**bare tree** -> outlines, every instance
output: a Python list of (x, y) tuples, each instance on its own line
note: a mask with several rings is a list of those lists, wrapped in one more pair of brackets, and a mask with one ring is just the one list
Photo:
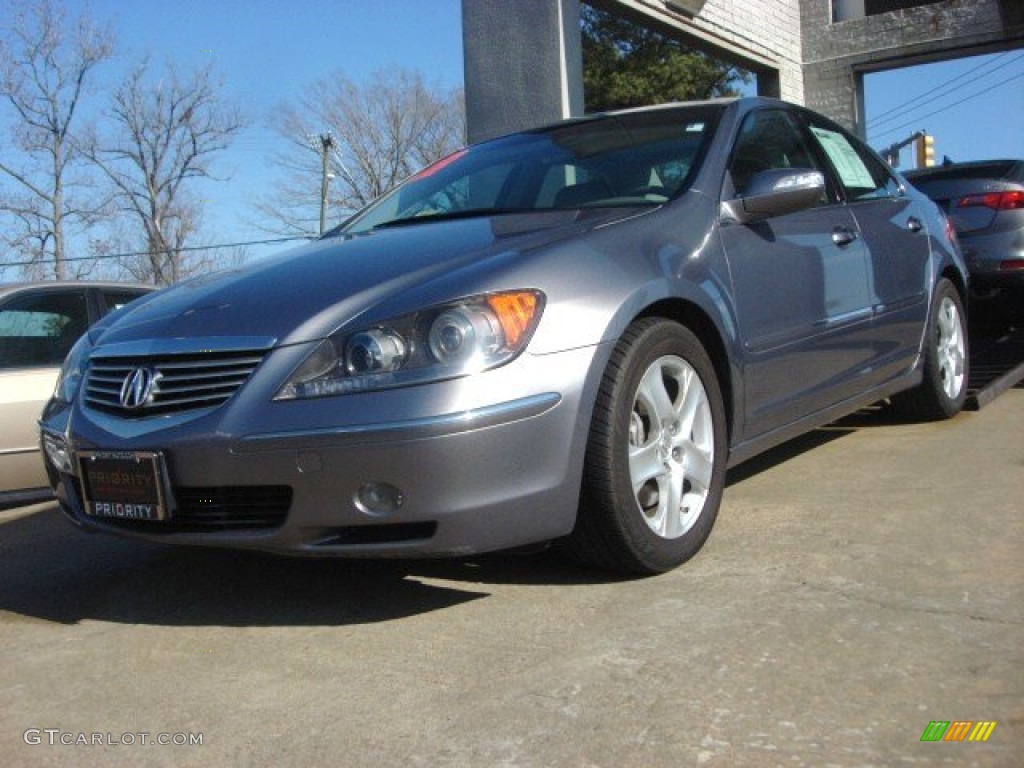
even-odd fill
[(200, 208), (190, 191), (190, 181), (213, 177), (211, 166), (217, 155), (227, 148), (244, 125), (238, 110), (220, 103), (219, 89), (208, 66), (186, 76), (170, 65), (161, 76), (153, 76), (146, 62), (135, 69), (116, 92), (108, 118), (113, 127), (112, 135), (91, 139), (87, 153), (110, 181), (118, 204), (141, 226), (148, 256), (144, 264), (135, 268), (135, 276), (162, 285), (175, 282), (196, 268), (184, 268), (184, 248), (197, 232), (201, 219)]
[[(102, 237), (89, 239), (88, 250), (91, 258), (88, 263), (96, 265), (100, 274), (105, 278), (145, 283), (155, 281), (150, 253), (139, 247), (137, 233), (130, 231), (123, 220), (119, 225), (105, 227)], [(189, 245), (178, 255), (182, 258), (179, 270), (181, 275), (191, 275), (240, 266), (249, 260), (251, 253), (246, 245), (203, 245)]]
[(288, 141), (286, 147), (270, 159), (286, 173), (274, 191), (256, 203), (257, 226), (273, 234), (310, 234), (316, 232), (321, 200), (325, 152), (330, 182), (328, 199), (332, 220), (337, 220), (369, 203), (417, 170), (451, 153), (465, 142), (465, 121), (462, 91), (443, 92), (426, 84), (420, 73), (402, 69), (378, 71), (364, 84), (356, 83), (339, 73), (316, 82), (296, 104), (286, 104), (278, 111), (271, 127)]
[(72, 170), (80, 158), (71, 132), (95, 68), (113, 54), (113, 39), (110, 31), (96, 27), (84, 14), (70, 21), (61, 7), (49, 0), (40, 0), (30, 5), (22, 5), (0, 42), (0, 102), (10, 116), (11, 141), (0, 144), (0, 176), (8, 181), (8, 188), (0, 190), (0, 210), (11, 223), (4, 231), (10, 249), (34, 265), (37, 277), (48, 270), (57, 280), (67, 277), (66, 248), (69, 226), (92, 223), (102, 206), (89, 191), (82, 192), (87, 182), (73, 178)]

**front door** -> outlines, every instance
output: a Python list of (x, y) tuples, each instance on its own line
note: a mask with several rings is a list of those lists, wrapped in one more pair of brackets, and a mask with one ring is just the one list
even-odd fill
[[(812, 209), (748, 224), (723, 223), (720, 231), (733, 282), (737, 325), (747, 362), (744, 373), (746, 409), (743, 439), (756, 437), (850, 396), (862, 387), (857, 374), (874, 355), (871, 342), (872, 305), (867, 254), (853, 214), (840, 202), (834, 185), (830, 185), (826, 200)], [(783, 109), (768, 109), (749, 114), (741, 128), (731, 159), (723, 195), (740, 196), (753, 175), (760, 171), (784, 168), (813, 168), (832, 178), (808, 145), (793, 116)]]

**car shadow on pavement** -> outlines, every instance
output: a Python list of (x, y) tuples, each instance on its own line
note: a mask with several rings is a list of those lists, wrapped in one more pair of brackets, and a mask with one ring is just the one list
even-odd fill
[(342, 626), (388, 621), (444, 609), (490, 596), (487, 583), (585, 584), (620, 581), (624, 577), (574, 566), (551, 552), (538, 551), (441, 560), (356, 560), (291, 557), (239, 550), (166, 546), (84, 533), (71, 526), (54, 506), (47, 505), (25, 515), (0, 517), (0, 612), (71, 625), (86, 621), (177, 626)]
[(75, 530), (53, 506), (0, 524), (0, 611), (65, 624), (90, 621), (181, 626), (333, 626), (387, 621), (449, 607), (488, 596), (486, 591), (427, 584), (408, 575), (404, 563), (290, 558), (243, 551), (162, 546), (101, 535), (91, 535)]
[(799, 436), (754, 457), (728, 470), (726, 478), (726, 487), (737, 484), (783, 463), (856, 431), (860, 425), (852, 424), (844, 427), (843, 422), (836, 422), (831, 425), (817, 429)]

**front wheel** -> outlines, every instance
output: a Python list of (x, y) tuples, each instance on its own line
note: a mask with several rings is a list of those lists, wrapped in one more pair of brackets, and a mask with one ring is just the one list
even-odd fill
[(893, 404), (903, 417), (925, 420), (949, 419), (961, 410), (966, 399), (968, 379), (968, 344), (962, 300), (954, 285), (944, 277), (937, 283), (932, 302), (924, 344), (924, 379), (918, 387), (894, 397)]
[(714, 367), (699, 340), (688, 329), (665, 319), (644, 319), (629, 327), (618, 344), (601, 381), (588, 441), (581, 502), (576, 528), (564, 544), (571, 554), (587, 562), (616, 570), (647, 574), (668, 571), (695, 555), (710, 535), (723, 492), (727, 451), (724, 407)]

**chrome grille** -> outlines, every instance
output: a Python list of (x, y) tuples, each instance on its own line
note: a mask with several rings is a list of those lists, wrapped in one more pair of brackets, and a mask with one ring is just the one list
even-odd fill
[[(169, 355), (157, 357), (124, 357), (110, 358), (96, 357), (91, 360), (85, 388), (85, 402), (92, 408), (128, 417), (144, 417), (214, 407), (226, 401), (241, 387), (262, 360), (263, 351), (230, 353)], [(121, 393), (127, 379), (139, 368), (151, 370), (153, 382), (148, 398), (139, 407), (126, 407), (121, 400)]]

